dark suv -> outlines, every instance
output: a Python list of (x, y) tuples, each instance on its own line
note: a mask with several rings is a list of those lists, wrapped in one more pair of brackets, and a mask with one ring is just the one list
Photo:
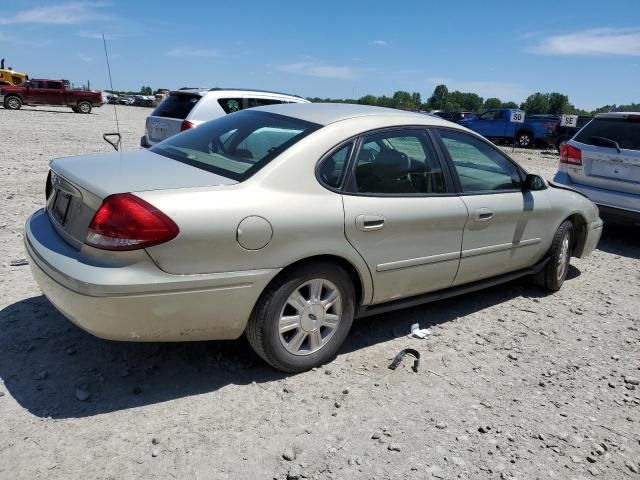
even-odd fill
[(450, 112), (440, 111), (433, 114), (448, 121), (457, 122), (464, 119), (471, 119), (476, 117), (475, 113), (471, 112), (462, 111)]
[(529, 115), (528, 118), (541, 118), (557, 120), (558, 122), (549, 138), (549, 144), (554, 146), (559, 150), (561, 145), (570, 139), (589, 122), (594, 118), (590, 116), (578, 116), (576, 127), (570, 127), (560, 126), (561, 115), (549, 114), (536, 114), (534, 115)]

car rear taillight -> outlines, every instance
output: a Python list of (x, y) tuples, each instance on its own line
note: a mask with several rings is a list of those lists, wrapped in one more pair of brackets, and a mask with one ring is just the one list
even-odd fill
[(626, 119), (628, 121), (640, 122), (640, 115), (636, 114), (631, 114), (627, 116)]
[(173, 240), (179, 233), (179, 228), (169, 217), (152, 205), (138, 197), (129, 193), (111, 195), (105, 199), (90, 223), (85, 242), (89, 245), (98, 248), (108, 250), (132, 250), (144, 248)]
[(184, 131), (192, 128), (196, 126), (191, 122), (187, 120), (183, 120), (181, 124), (180, 131)]
[(568, 144), (565, 144), (560, 147), (560, 163), (563, 163), (575, 165), (582, 165), (581, 150)]

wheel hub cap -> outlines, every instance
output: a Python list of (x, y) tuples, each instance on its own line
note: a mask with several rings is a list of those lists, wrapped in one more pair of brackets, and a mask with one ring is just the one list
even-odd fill
[(325, 279), (313, 279), (300, 285), (289, 295), (281, 312), (278, 325), (280, 342), (287, 351), (295, 355), (307, 355), (318, 351), (328, 343), (336, 331), (341, 320), (342, 308), (342, 301), (340, 293), (335, 284)]

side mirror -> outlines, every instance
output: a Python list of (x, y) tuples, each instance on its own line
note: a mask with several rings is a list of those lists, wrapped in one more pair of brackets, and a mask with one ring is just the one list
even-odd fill
[(524, 182), (523, 189), (525, 191), (535, 191), (544, 190), (549, 187), (547, 183), (540, 175), (531, 174), (527, 174)]

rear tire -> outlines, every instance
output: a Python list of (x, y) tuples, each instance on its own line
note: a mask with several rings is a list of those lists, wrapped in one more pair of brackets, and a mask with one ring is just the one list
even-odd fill
[(573, 228), (573, 223), (569, 220), (565, 220), (555, 233), (549, 253), (549, 261), (541, 271), (534, 276), (534, 281), (537, 285), (550, 291), (554, 292), (560, 289), (566, 278), (570, 265), (570, 260), (572, 252)]
[(92, 107), (91, 103), (86, 101), (82, 101), (78, 103), (77, 107), (77, 111), (78, 113), (87, 114), (91, 113)]
[(22, 101), (19, 97), (15, 96), (8, 96), (10, 97), (6, 97), (4, 101), (4, 105), (5, 109), (12, 110), (19, 110), (22, 106), (23, 102)]
[(255, 307), (246, 329), (246, 336), (254, 351), (264, 360), (276, 369), (290, 373), (302, 372), (330, 361), (335, 355), (347, 336), (352, 324), (355, 310), (355, 289), (349, 276), (341, 266), (330, 263), (312, 263), (284, 273), (273, 281), (262, 294)]
[(516, 139), (516, 143), (518, 147), (523, 148), (528, 148), (532, 147), (534, 143), (534, 139), (531, 133), (526, 132), (522, 132), (517, 135)]

